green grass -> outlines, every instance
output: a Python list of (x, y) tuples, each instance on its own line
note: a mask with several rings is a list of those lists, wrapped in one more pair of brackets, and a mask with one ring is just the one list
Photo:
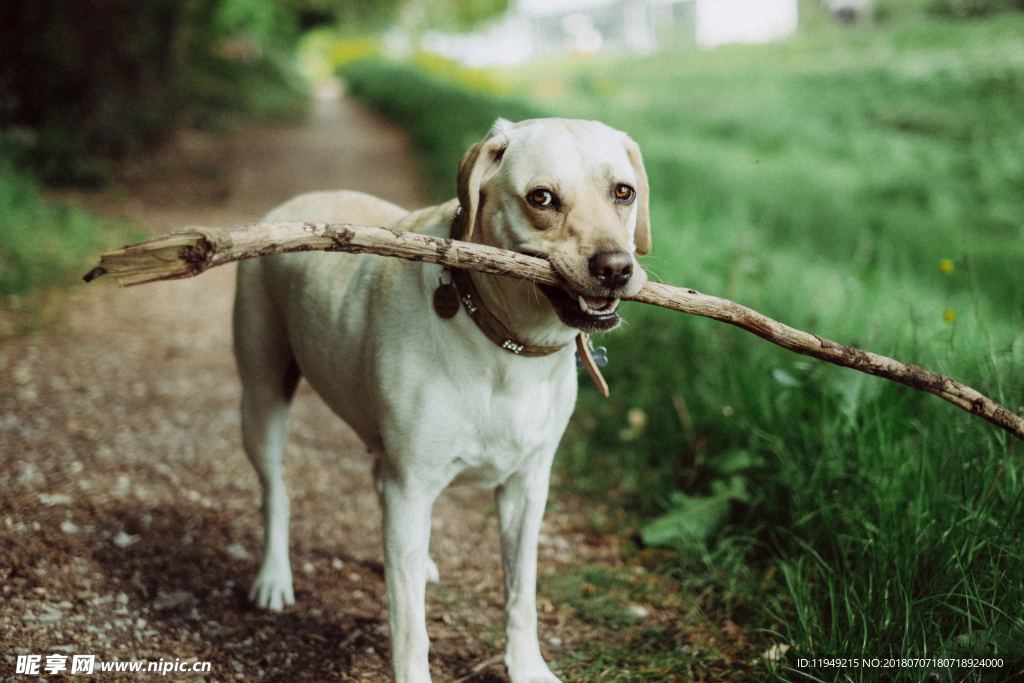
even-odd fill
[[(501, 75), (510, 91), (529, 95), (525, 111), (600, 119), (632, 134), (643, 148), (652, 186), (654, 251), (644, 264), (656, 278), (737, 300), (795, 326), (951, 374), (1018, 411), (1024, 410), (1024, 53), (1024, 19), (1005, 16), (970, 22), (929, 22), (806, 37), (784, 44), (659, 55), (650, 58), (550, 64)], [(558, 460), (559, 483), (629, 510), (641, 538), (673, 548), (672, 560), (659, 562), (712, 623), (729, 619), (760, 635), (760, 647), (782, 642), (792, 649), (770, 675), (783, 680), (834, 680), (836, 670), (794, 670), (797, 657), (1001, 657), (1001, 670), (939, 670), (935, 680), (1009, 680), (1024, 674), (1024, 548), (1022, 541), (1024, 479), (1019, 442), (934, 397), (787, 353), (737, 329), (648, 307), (628, 305), (623, 328), (600, 341), (609, 347), (612, 400), (603, 402), (586, 387)], [(524, 108), (398, 67), (364, 63), (354, 90), (406, 125), (452, 196), (456, 158), (499, 115), (517, 118)], [(929, 668), (886, 672), (889, 681), (933, 680)], [(879, 670), (848, 669), (848, 680), (878, 680)], [(364, 83), (384, 75), (401, 89)], [(626, 657), (609, 645), (602, 658)], [(679, 649), (679, 667), (694, 659)]]
[(83, 209), (46, 200), (42, 197), (38, 183), (25, 173), (18, 171), (5, 159), (0, 158), (0, 302), (7, 305), (16, 303), (15, 299), (35, 292), (67, 285), (82, 275), (89, 267), (89, 259), (118, 240), (124, 240), (136, 234), (131, 227), (122, 222), (101, 218)]
[(544, 599), (550, 598), (551, 605), (558, 609), (572, 609), (578, 617), (599, 635), (581, 640), (583, 644), (561, 655), (556, 667), (566, 681), (689, 681), (724, 673), (723, 662), (730, 661), (729, 673), (750, 672), (750, 658), (738, 653), (726, 653), (716, 642), (718, 628), (701, 617), (695, 605), (674, 579), (644, 570), (640, 563), (628, 567), (614, 568), (580, 567), (561, 574), (540, 578)]

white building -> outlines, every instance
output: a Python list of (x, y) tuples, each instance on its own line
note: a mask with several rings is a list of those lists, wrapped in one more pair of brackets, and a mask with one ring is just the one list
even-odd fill
[(424, 36), (423, 44), (425, 48), (476, 66), (516, 64), (536, 57), (606, 53), (650, 53), (661, 49), (684, 46), (710, 48), (729, 43), (761, 43), (785, 38), (796, 31), (798, 20), (798, 0), (520, 0), (504, 18), (468, 35), (431, 33)]

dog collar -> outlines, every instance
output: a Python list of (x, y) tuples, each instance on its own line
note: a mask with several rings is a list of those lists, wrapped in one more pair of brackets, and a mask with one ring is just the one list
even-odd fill
[[(493, 343), (504, 350), (515, 355), (534, 357), (552, 355), (569, 345), (538, 345), (532, 344), (518, 336), (509, 327), (487, 308), (469, 273), (463, 269), (447, 268), (443, 272), (450, 273), (451, 279), (447, 283), (443, 273), (434, 297), (434, 309), (441, 318), (452, 318), (457, 312), (460, 304), (483, 334)], [(461, 239), (464, 231), (464, 212), (458, 206), (452, 220), (451, 231), (451, 239)]]
[(514, 333), (496, 316), (486, 307), (469, 273), (464, 270), (451, 269), (453, 285), (457, 289), (460, 302), (475, 324), (488, 339), (501, 348), (515, 355), (531, 357), (547, 356), (565, 348), (569, 344), (549, 345), (534, 345), (524, 340)]
[[(564, 349), (569, 344), (551, 345), (535, 345), (523, 340), (486, 307), (469, 273), (463, 269), (445, 268), (443, 272), (450, 272), (451, 280), (446, 283), (443, 274), (434, 295), (434, 309), (441, 318), (452, 318), (457, 312), (460, 304), (485, 336), (496, 345), (506, 351), (515, 355), (530, 357), (538, 357), (550, 355)], [(578, 361), (585, 368), (598, 391), (605, 397), (609, 397), (609, 389), (592, 355), (589, 335), (580, 331), (575, 340)], [(461, 239), (464, 231), (464, 213), (461, 206), (456, 209), (450, 230), (452, 239)]]

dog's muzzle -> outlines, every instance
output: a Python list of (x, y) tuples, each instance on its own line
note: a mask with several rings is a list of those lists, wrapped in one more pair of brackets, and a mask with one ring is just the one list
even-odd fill
[(620, 298), (612, 296), (595, 296), (556, 286), (540, 285), (540, 289), (549, 300), (560, 320), (567, 325), (588, 332), (610, 330), (617, 326), (621, 320), (617, 312)]
[(564, 268), (559, 268), (558, 259), (535, 253), (529, 254), (547, 258), (564, 282), (561, 286), (538, 285), (551, 304), (559, 319), (565, 324), (585, 332), (606, 331), (615, 328), (621, 321), (617, 311), (621, 296), (632, 294), (646, 279), (643, 271), (635, 272), (633, 257), (628, 253), (620, 250), (594, 253), (586, 263), (591, 279), (588, 283), (576, 283), (577, 278), (569, 277)]

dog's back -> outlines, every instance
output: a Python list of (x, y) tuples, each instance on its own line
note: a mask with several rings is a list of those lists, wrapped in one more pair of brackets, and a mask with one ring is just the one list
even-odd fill
[[(340, 305), (351, 279), (371, 257), (322, 252), (284, 254), (245, 261), (239, 264), (233, 321), (235, 355), (243, 387), (243, 421), (248, 412), (254, 420), (265, 419), (279, 411), (285, 411), (300, 374), (299, 368), (327, 362), (328, 358), (300, 357), (304, 350), (307, 355), (323, 353), (333, 358), (347, 358), (346, 362), (338, 363), (336, 372), (356, 372), (361, 363), (351, 355), (359, 352), (357, 344), (348, 352), (341, 348), (325, 348), (324, 344), (297, 344), (293, 336), (297, 327), (306, 335), (315, 335), (317, 327), (324, 328), (324, 338), (337, 337), (326, 332), (347, 326), (357, 327), (361, 321), (346, 321), (344, 317), (361, 316), (365, 308), (359, 305)], [(264, 222), (297, 220), (391, 226), (408, 213), (406, 209), (372, 196), (352, 191), (326, 191), (300, 195), (275, 208), (264, 217)], [(298, 315), (306, 318), (300, 325), (289, 319)], [(290, 301), (302, 301), (303, 305), (289, 306)], [(310, 310), (310, 306), (320, 306), (322, 310)], [(319, 290), (308, 297), (309, 289)], [(352, 424), (359, 432), (362, 425)]]

